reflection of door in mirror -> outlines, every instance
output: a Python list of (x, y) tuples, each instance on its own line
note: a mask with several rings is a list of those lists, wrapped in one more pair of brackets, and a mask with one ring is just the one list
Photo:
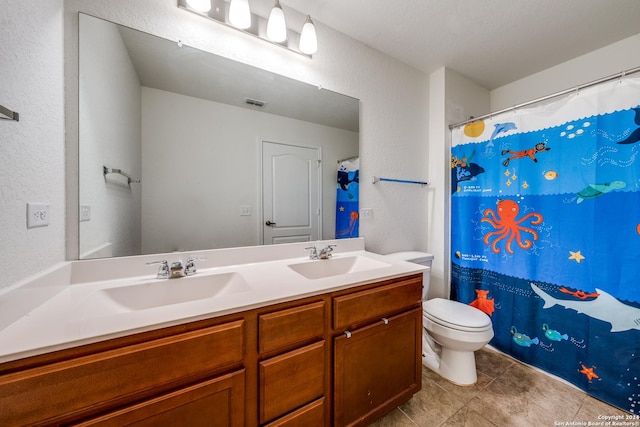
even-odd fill
[(319, 204), (319, 195), (322, 194), (320, 174), (321, 155), (320, 149), (262, 141), (262, 166), (263, 217), (264, 221), (263, 230), (263, 244), (287, 243), (318, 240), (320, 235), (321, 211)]

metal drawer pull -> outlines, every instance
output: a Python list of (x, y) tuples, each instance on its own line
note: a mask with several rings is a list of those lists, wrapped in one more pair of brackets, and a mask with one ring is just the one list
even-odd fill
[(385, 325), (389, 324), (389, 320), (388, 319), (383, 317), (382, 320), (383, 321)]
[(352, 335), (350, 331), (345, 331), (344, 334), (346, 335), (347, 339), (351, 338)]

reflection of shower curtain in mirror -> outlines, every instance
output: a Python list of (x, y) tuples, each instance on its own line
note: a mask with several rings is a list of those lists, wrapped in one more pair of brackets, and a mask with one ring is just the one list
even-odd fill
[(336, 219), (335, 235), (336, 239), (345, 238), (358, 237), (359, 213), (359, 158), (344, 161), (339, 164), (337, 175)]
[(453, 130), (451, 162), (451, 297), (480, 309), (491, 316), (495, 334), (490, 344), (513, 357), (565, 379), (593, 396), (633, 413), (640, 413), (640, 79), (627, 76), (539, 104), (507, 112)]

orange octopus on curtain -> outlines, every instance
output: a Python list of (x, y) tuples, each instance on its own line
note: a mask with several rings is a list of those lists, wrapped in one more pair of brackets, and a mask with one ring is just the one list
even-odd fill
[(497, 204), (497, 214), (491, 209), (484, 210), (481, 222), (487, 222), (497, 230), (485, 234), (483, 241), (488, 246), (491, 238), (495, 237), (491, 244), (491, 250), (497, 254), (501, 252), (497, 245), (500, 241), (507, 239), (505, 246), (507, 253), (514, 254), (511, 245), (514, 239), (520, 248), (525, 250), (531, 248), (533, 244), (531, 240), (522, 238), (521, 232), (531, 234), (533, 240), (538, 240), (538, 233), (531, 228), (519, 225), (527, 220), (533, 218), (530, 223), (534, 225), (540, 224), (543, 220), (543, 216), (538, 213), (530, 213), (518, 220), (516, 220), (519, 214), (519, 206), (515, 201), (509, 200), (500, 200)]

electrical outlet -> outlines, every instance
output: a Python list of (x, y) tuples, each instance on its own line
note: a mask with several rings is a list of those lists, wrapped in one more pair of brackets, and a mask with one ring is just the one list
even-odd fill
[(80, 222), (90, 221), (91, 219), (91, 206), (89, 205), (81, 205), (80, 208)]
[(50, 221), (49, 214), (49, 204), (39, 203), (27, 203), (27, 228), (31, 228), (38, 227), (48, 226)]
[(373, 209), (371, 208), (364, 208), (360, 209), (360, 217), (363, 218), (371, 218), (373, 215)]
[(240, 206), (240, 216), (251, 216), (251, 207), (249, 206)]

